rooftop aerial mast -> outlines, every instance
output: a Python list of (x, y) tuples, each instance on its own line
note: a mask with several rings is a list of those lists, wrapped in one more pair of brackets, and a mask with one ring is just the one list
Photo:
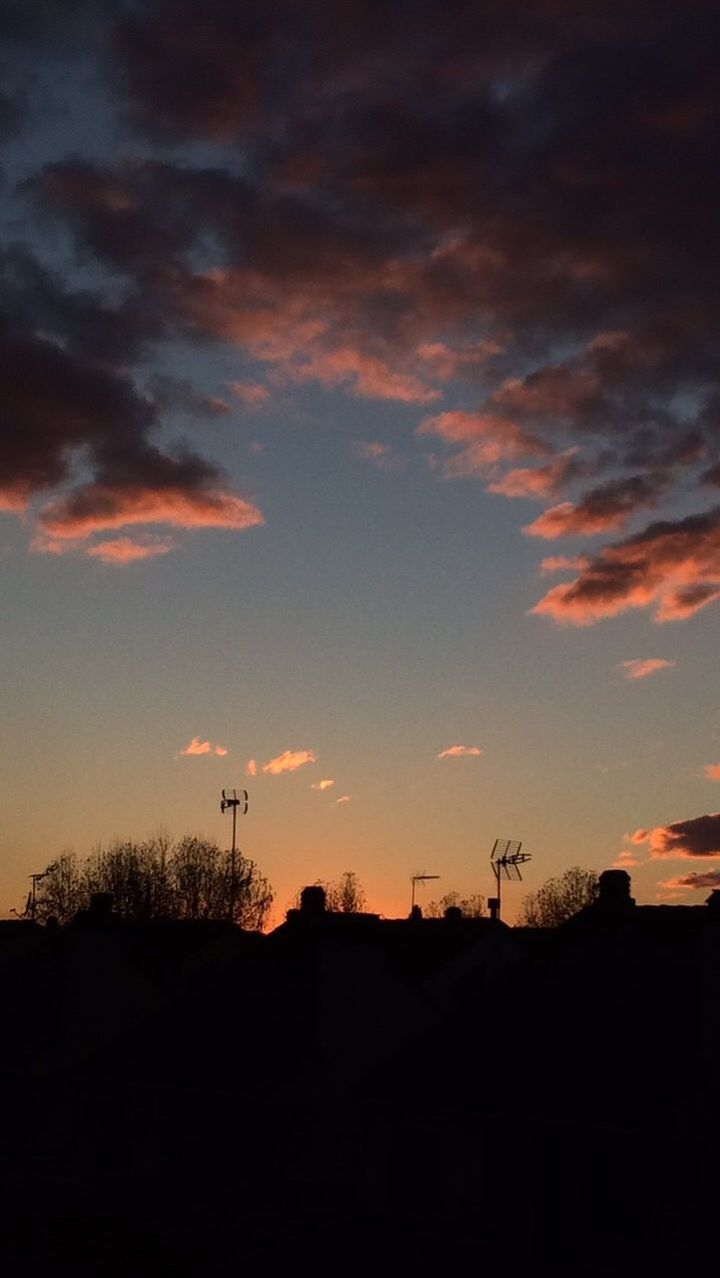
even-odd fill
[(497, 882), (497, 896), (495, 900), (495, 916), (499, 920), (501, 916), (501, 883), (503, 878), (512, 881), (522, 881), (520, 866), (532, 859), (531, 854), (521, 852), (523, 841), (496, 838), (491, 854), (491, 866)]

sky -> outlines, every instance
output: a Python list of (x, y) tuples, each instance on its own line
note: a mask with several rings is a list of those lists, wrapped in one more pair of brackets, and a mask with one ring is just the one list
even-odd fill
[(720, 13), (710, 1), (400, 0), (391, 5), (373, 0), (115, 0), (0, 0), (0, 356), (4, 405), (0, 452), (2, 838), (0, 913), (23, 906), (29, 876), (60, 853), (164, 831), (230, 840), (220, 789), (249, 789), (238, 841), (274, 886), (276, 923), (301, 884), (356, 871), (372, 908), (389, 916), (408, 912), (412, 874), (440, 875), (417, 895), (494, 893), (488, 856), (496, 836), (522, 840), (533, 861), (504, 894), (504, 916), (513, 920), (524, 893), (571, 866), (628, 868), (638, 902), (702, 902), (720, 875), (720, 708), (717, 630), (720, 593), (720, 417), (717, 216), (720, 91), (716, 68)]

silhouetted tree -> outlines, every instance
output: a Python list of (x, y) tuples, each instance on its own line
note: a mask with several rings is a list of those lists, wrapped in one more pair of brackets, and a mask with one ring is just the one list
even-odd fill
[(365, 911), (366, 901), (366, 896), (356, 873), (351, 871), (345, 871), (339, 879), (329, 884), (326, 890), (328, 907), (332, 912), (341, 913), (359, 913)]
[(594, 900), (597, 894), (598, 878), (595, 872), (576, 866), (568, 869), (561, 876), (547, 880), (536, 892), (528, 894), (522, 902), (517, 921), (521, 926), (540, 927), (555, 927), (574, 915)]
[(45, 872), (45, 877), (38, 883), (36, 906), (36, 918), (41, 922), (52, 916), (56, 917), (61, 924), (66, 922), (76, 914), (78, 910), (85, 907), (89, 898), (86, 894), (78, 861), (74, 853), (66, 852), (56, 859)]
[(105, 849), (97, 849), (81, 865), (73, 854), (65, 854), (52, 865), (38, 886), (36, 918), (41, 921), (54, 914), (61, 923), (67, 922), (78, 910), (87, 908), (94, 893), (112, 893), (116, 913), (122, 918), (138, 921), (160, 918), (191, 919), (226, 919), (250, 930), (262, 930), (267, 920), (273, 898), (271, 887), (253, 861), (236, 852), (234, 859), (212, 841), (188, 835), (174, 843), (164, 836), (141, 842), (118, 842)]
[(464, 917), (475, 918), (484, 916), (486, 903), (483, 895), (478, 893), (472, 895), (466, 898), (461, 898), (458, 892), (451, 891), (439, 899), (429, 902), (424, 908), (424, 914), (428, 917), (443, 917), (448, 908), (459, 908)]

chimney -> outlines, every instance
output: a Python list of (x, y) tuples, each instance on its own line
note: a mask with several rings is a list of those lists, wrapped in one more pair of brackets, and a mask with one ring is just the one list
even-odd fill
[(609, 912), (621, 912), (635, 906), (635, 900), (630, 896), (631, 882), (630, 874), (621, 869), (614, 869), (601, 872), (598, 883), (598, 893), (595, 903), (596, 908)]
[(448, 924), (455, 925), (462, 921), (463, 916), (461, 908), (455, 905), (447, 907), (444, 912), (444, 919)]
[(301, 893), (300, 904), (300, 912), (305, 918), (322, 916), (326, 911), (326, 893), (324, 887), (320, 885), (311, 885), (303, 888)]
[(498, 897), (490, 897), (487, 902), (490, 916), (491, 919), (497, 921), (499, 918), (500, 901)]

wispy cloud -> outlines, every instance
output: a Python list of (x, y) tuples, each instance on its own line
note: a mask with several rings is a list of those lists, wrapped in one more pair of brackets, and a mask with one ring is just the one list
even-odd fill
[(617, 669), (623, 672), (623, 677), (627, 680), (638, 680), (643, 679), (661, 670), (671, 668), (676, 665), (676, 661), (657, 658), (648, 658), (646, 659), (633, 659), (624, 661), (618, 664)]
[(631, 850), (626, 849), (621, 851), (613, 862), (613, 868), (624, 869), (628, 869), (637, 866), (640, 862)]
[(436, 755), (436, 759), (453, 758), (468, 756), (480, 757), (484, 753), (483, 749), (477, 746), (453, 745), (443, 750)]
[(262, 771), (269, 775), (279, 775), (285, 772), (292, 772), (307, 764), (316, 762), (316, 753), (312, 750), (301, 750), (293, 751), (287, 750), (262, 765)]
[(354, 453), (360, 458), (369, 462), (377, 468), (383, 470), (396, 470), (402, 466), (403, 460), (394, 453), (390, 446), (379, 441), (363, 441), (359, 440), (353, 442), (352, 447)]
[(720, 889), (720, 870), (710, 870), (701, 872), (693, 872), (663, 881), (658, 886), (673, 894), (679, 891), (696, 890), (704, 888)]
[(336, 782), (332, 779), (325, 778), (311, 784), (311, 789), (318, 791), (324, 791), (332, 787)]
[(705, 764), (704, 771), (706, 778), (712, 781), (720, 781), (720, 763), (716, 764)]
[(229, 388), (235, 397), (239, 399), (247, 410), (256, 411), (265, 405), (269, 397), (269, 391), (263, 384), (251, 381), (233, 381), (228, 383)]
[(144, 560), (153, 557), (166, 554), (174, 549), (174, 544), (170, 539), (139, 542), (127, 537), (98, 542), (85, 548), (85, 554), (90, 557), (97, 558), (108, 564), (123, 565)]
[(251, 777), (255, 777), (257, 774), (257, 763), (255, 759), (252, 758), (248, 760), (245, 771), (247, 776)]
[(352, 796), (346, 794), (339, 797), (335, 800), (335, 805), (345, 804), (351, 801)]
[(203, 741), (196, 737), (194, 737), (187, 746), (180, 751), (180, 755), (187, 756), (193, 756), (214, 755), (222, 758), (228, 754), (228, 750), (222, 746), (217, 744), (213, 744), (208, 740)]

